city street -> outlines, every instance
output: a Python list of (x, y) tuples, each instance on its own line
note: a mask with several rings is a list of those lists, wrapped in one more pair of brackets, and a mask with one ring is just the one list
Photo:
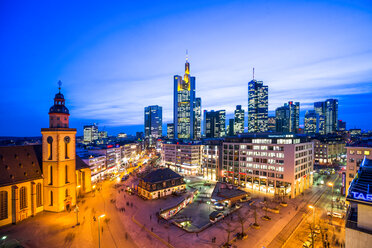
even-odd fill
[[(128, 234), (126, 239), (126, 231), (115, 205), (111, 201), (117, 193), (116, 189), (114, 188), (115, 182), (107, 181), (102, 183), (102, 189), (100, 192), (90, 193), (80, 200), (79, 205), (79, 217), (80, 225), (76, 226), (76, 216), (75, 211), (58, 213), (43, 212), (16, 225), (10, 225), (0, 228), (0, 236), (7, 236), (7, 240), (17, 240), (25, 247), (98, 247), (98, 217), (105, 213), (105, 217), (100, 218), (101, 232), (101, 247), (137, 247)], [(44, 238), (48, 235), (48, 239)]]

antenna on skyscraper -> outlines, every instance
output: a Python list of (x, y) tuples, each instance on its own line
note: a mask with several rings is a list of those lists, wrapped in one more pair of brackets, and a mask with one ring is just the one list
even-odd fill
[(188, 61), (188, 49), (186, 49), (186, 61)]
[(254, 67), (253, 69), (253, 81), (254, 79)]

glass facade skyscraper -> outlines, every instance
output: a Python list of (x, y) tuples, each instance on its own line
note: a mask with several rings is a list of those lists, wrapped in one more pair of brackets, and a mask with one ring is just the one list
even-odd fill
[(153, 138), (157, 138), (162, 136), (162, 107), (157, 105), (152, 105), (154, 106), (149, 106), (144, 108), (144, 112), (145, 116), (144, 121), (145, 119), (144, 127), (145, 125), (145, 138), (150, 140), (150, 144)]
[(265, 132), (269, 129), (267, 127), (268, 125), (268, 86), (263, 85), (263, 82), (252, 79), (248, 84), (248, 132)]
[[(235, 134), (244, 133), (244, 119), (245, 115), (244, 114), (244, 110), (241, 105), (237, 105), (234, 114), (234, 127), (233, 132), (234, 130), (234, 136)], [(231, 123), (230, 124), (231, 126)]]
[(319, 115), (317, 124), (318, 128), (320, 134), (325, 134), (332, 133), (336, 131), (337, 131), (338, 113), (338, 100), (336, 99), (328, 99), (324, 102), (315, 102), (314, 104), (314, 108), (315, 112)]
[(226, 112), (225, 110), (213, 111), (206, 111), (205, 109), (204, 113), (205, 131), (205, 136), (208, 138), (213, 138), (224, 137), (225, 135), (226, 116)]
[(295, 102), (289, 101), (288, 104), (290, 116), (289, 123), (289, 132), (293, 133), (297, 133), (299, 129), (299, 118), (300, 108), (300, 104), (299, 102)]
[(174, 129), (174, 137), (181, 139), (197, 139), (201, 137), (201, 99), (195, 97), (195, 77), (190, 77), (190, 65), (186, 57), (185, 70), (184, 77), (177, 75), (174, 76), (174, 105), (173, 109)]
[(314, 134), (318, 132), (317, 127), (318, 127), (317, 124), (319, 115), (317, 114), (315, 110), (309, 110), (307, 111), (306, 112), (304, 122), (304, 132), (307, 134)]
[(275, 118), (276, 128), (276, 132), (285, 133), (289, 133), (289, 127), (290, 111), (288, 105), (284, 105), (284, 106), (277, 108), (275, 112), (276, 116)]

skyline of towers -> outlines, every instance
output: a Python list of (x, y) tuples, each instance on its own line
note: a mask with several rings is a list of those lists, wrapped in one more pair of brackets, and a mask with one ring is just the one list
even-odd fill
[(151, 143), (152, 139), (156, 139), (162, 136), (162, 107), (157, 105), (150, 105), (152, 106), (145, 107), (144, 110), (144, 129), (145, 139), (149, 139), (151, 145)]
[(84, 126), (83, 136), (84, 142), (91, 143), (99, 139), (99, 137), (98, 126), (95, 124), (91, 124), (93, 125), (84, 125)]
[(254, 79), (254, 68), (253, 70), (253, 78), (248, 84), (248, 132), (266, 132), (268, 123), (268, 86), (263, 84), (263, 81), (258, 81)]
[(237, 105), (235, 110), (234, 113), (234, 127), (233, 131), (234, 135), (237, 134), (244, 133), (245, 123), (245, 112), (241, 105)]
[(320, 134), (325, 134), (332, 133), (336, 131), (337, 131), (338, 117), (338, 100), (336, 99), (327, 99), (326, 101), (322, 102), (314, 102), (314, 108), (315, 112), (319, 115), (317, 124), (318, 128)]
[(304, 133), (307, 134), (314, 134), (319, 132), (317, 123), (318, 121), (319, 116), (316, 112), (315, 110), (310, 110), (306, 111), (304, 122)]

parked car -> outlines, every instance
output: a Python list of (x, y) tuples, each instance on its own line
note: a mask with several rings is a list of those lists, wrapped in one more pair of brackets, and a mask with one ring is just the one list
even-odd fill
[(224, 214), (223, 213), (218, 211), (216, 211), (212, 212), (209, 216), (210, 220), (210, 222), (214, 223), (223, 218), (224, 218)]
[(223, 210), (224, 209), (224, 205), (220, 203), (216, 202), (218, 203), (214, 203), (214, 208), (217, 210)]
[(246, 202), (252, 199), (251, 198), (250, 196), (247, 196), (242, 198), (241, 197), (240, 202)]
[(328, 210), (327, 215), (330, 216), (332, 215), (333, 217), (343, 219), (343, 214), (337, 212), (333, 212), (333, 214), (329, 211)]

